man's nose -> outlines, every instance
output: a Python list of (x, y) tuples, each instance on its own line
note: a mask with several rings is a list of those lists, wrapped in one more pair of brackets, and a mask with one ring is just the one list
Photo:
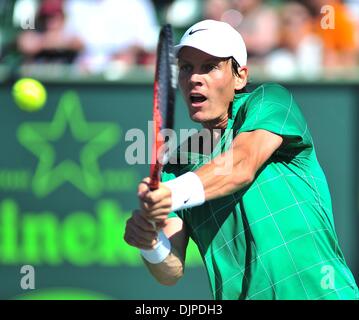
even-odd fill
[(203, 79), (202, 75), (196, 72), (192, 73), (192, 74), (190, 78), (190, 82), (195, 85), (202, 85), (203, 83)]

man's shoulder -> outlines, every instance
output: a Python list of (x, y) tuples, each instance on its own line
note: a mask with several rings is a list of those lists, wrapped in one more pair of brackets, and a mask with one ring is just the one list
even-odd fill
[(251, 96), (252, 98), (257, 97), (259, 97), (263, 99), (268, 99), (268, 98), (272, 99), (276, 99), (287, 98), (291, 96), (291, 94), (288, 89), (281, 85), (277, 83), (264, 83), (251, 92)]
[(249, 93), (244, 104), (243, 110), (246, 110), (254, 108), (256, 109), (258, 108), (269, 107), (275, 105), (282, 105), (287, 106), (291, 105), (294, 101), (293, 97), (290, 91), (286, 88), (279, 84), (275, 83), (264, 83), (259, 86)]

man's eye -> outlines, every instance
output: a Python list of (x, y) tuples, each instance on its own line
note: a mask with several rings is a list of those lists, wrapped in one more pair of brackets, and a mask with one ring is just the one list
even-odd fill
[(191, 70), (191, 66), (187, 64), (183, 65), (180, 66), (180, 71), (185, 72), (190, 72)]
[(208, 64), (204, 65), (204, 70), (207, 71), (207, 72), (217, 68), (217, 65), (215, 64)]

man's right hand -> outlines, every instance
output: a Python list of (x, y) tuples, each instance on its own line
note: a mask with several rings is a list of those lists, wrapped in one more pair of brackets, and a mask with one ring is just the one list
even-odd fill
[(132, 217), (128, 219), (126, 223), (126, 227), (124, 237), (125, 241), (130, 245), (142, 249), (149, 250), (153, 249), (158, 240), (157, 239), (157, 232), (153, 224), (146, 220), (142, 215), (140, 210), (136, 210), (132, 212)]

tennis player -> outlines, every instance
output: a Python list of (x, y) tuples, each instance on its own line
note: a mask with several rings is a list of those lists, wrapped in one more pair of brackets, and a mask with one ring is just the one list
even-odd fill
[[(282, 86), (275, 84), (263, 84), (250, 93), (246, 92), (248, 77), (246, 46), (240, 34), (224, 22), (205, 20), (190, 27), (175, 48), (179, 66), (179, 85), (188, 108), (190, 118), (212, 132), (221, 130), (220, 143), (214, 144), (210, 154), (191, 149), (187, 153), (178, 148), (177, 156), (182, 162), (165, 166), (159, 190), (150, 191), (148, 187), (149, 178), (143, 179), (138, 188), (140, 207), (127, 222), (125, 240), (131, 245), (140, 248), (146, 265), (157, 280), (164, 285), (174, 285), (184, 275), (186, 248), (190, 237), (197, 244), (208, 274), (214, 299), (359, 299), (357, 286), (340, 249), (333, 221), (331, 199), (325, 176), (317, 159), (312, 137), (305, 120), (291, 93)], [(156, 221), (163, 231), (158, 233), (148, 220)], [(229, 164), (230, 170), (222, 169)], [(206, 146), (213, 140), (203, 142)], [(191, 148), (191, 138), (187, 144)], [(185, 157), (189, 160), (182, 164)]]

